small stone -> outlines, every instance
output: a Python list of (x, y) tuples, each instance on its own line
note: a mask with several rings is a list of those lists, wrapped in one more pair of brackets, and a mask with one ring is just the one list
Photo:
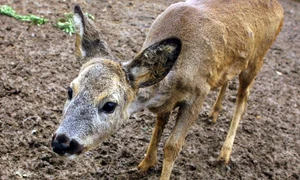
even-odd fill
[(281, 72), (277, 71), (276, 72), (277, 74), (281, 76), (283, 74)]
[(32, 130), (31, 132), (34, 136), (37, 132), (37, 130)]

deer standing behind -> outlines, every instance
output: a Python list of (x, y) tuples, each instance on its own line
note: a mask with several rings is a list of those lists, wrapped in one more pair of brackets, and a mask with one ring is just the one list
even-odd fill
[(133, 60), (122, 62), (115, 59), (106, 43), (102, 39), (100, 33), (95, 27), (83, 14), (79, 6), (74, 8), (74, 19), (77, 33), (76, 38), (76, 57), (83, 64), (79, 74), (71, 83), (68, 89), (68, 99), (65, 105), (61, 124), (53, 136), (52, 145), (54, 151), (60, 155), (69, 157), (78, 155), (98, 145), (106, 138), (118, 130), (131, 114), (141, 109), (146, 108), (157, 115), (156, 123), (145, 158), (138, 166), (139, 171), (146, 171), (155, 165), (157, 160), (157, 147), (163, 131), (172, 110), (178, 106), (178, 112), (174, 128), (164, 147), (164, 158), (161, 179), (169, 179), (176, 158), (181, 150), (188, 131), (197, 119), (204, 101), (209, 91), (220, 87), (220, 91), (210, 114), (213, 122), (215, 122), (221, 110), (222, 103), (229, 80), (238, 75), (239, 81), (236, 103), (236, 107), (228, 134), (220, 152), (219, 159), (227, 163), (229, 162), (233, 144), (239, 122), (245, 110), (250, 88), (263, 64), (263, 58), (280, 31), (283, 21), (283, 9), (276, 0), (198, 0), (189, 0), (171, 5), (155, 20), (150, 29), (141, 51)]

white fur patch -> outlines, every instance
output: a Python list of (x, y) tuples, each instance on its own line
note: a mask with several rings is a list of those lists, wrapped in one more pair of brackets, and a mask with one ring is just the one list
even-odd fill
[[(75, 13), (73, 18), (76, 32), (80, 35), (81, 39), (82, 38), (84, 33), (84, 29), (82, 21), (82, 18), (79, 14)], [(86, 52), (81, 46), (80, 50), (81, 52), (81, 56), (84, 57), (86, 56)]]
[(122, 66), (125, 67), (129, 65), (132, 61), (124, 61), (126, 62), (121, 62)]
[(79, 14), (75, 13), (74, 16), (74, 18), (73, 18), (76, 31), (79, 31), (79, 34), (82, 38), (84, 31), (84, 29), (81, 16)]
[(138, 77), (146, 74), (149, 72), (149, 69), (145, 67), (135, 67), (131, 69), (131, 72), (134, 77)]
[(80, 49), (82, 57), (85, 57), (86, 55), (86, 51), (81, 48)]
[(77, 155), (71, 155), (69, 156), (66, 157), (70, 160), (74, 160), (73, 161), (77, 158)]

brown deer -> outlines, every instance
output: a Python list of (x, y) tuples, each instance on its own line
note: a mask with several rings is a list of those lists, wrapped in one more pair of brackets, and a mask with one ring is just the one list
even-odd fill
[(133, 60), (126, 62), (117, 61), (111, 53), (109, 48), (93, 24), (84, 15), (79, 6), (74, 8), (74, 19), (77, 33), (76, 38), (76, 56), (83, 65), (78, 76), (72, 81), (68, 90), (68, 99), (65, 105), (61, 124), (55, 133), (52, 142), (53, 151), (60, 155), (69, 157), (78, 155), (98, 145), (106, 138), (118, 130), (131, 114), (141, 109), (146, 108), (157, 115), (156, 123), (145, 158), (138, 166), (139, 171), (146, 171), (155, 165), (157, 160), (157, 147), (163, 131), (172, 110), (178, 106), (178, 112), (176, 122), (171, 134), (164, 147), (164, 158), (161, 179), (169, 179), (176, 158), (181, 150), (188, 131), (197, 119), (206, 96), (212, 90), (221, 87), (219, 94), (210, 114), (213, 122), (215, 122), (220, 112), (226, 88), (229, 80), (238, 75), (239, 81), (235, 110), (229, 131), (218, 158), (228, 164), (233, 144), (239, 122), (245, 110), (250, 88), (262, 66), (264, 57), (280, 31), (283, 23), (283, 10), (280, 4), (275, 0), (188, 0), (171, 5), (155, 20), (150, 29), (141, 51)]

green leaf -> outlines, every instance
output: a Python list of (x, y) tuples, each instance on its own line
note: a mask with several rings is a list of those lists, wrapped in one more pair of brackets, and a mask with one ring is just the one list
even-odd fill
[(25, 16), (17, 14), (12, 8), (12, 7), (5, 5), (4, 5), (0, 7), (0, 13), (14, 18), (21, 21), (30, 22), (34, 24), (39, 26), (46, 23), (48, 20), (44, 18), (39, 17), (34, 15), (29, 15)]
[[(74, 17), (73, 13), (65, 13), (64, 16), (66, 17), (58, 19), (57, 23), (54, 26), (69, 34), (70, 35), (74, 34), (75, 32), (75, 28), (73, 19), (73, 15)], [(87, 13), (84, 14), (90, 19), (93, 20), (95, 19), (94, 16), (91, 15)]]

